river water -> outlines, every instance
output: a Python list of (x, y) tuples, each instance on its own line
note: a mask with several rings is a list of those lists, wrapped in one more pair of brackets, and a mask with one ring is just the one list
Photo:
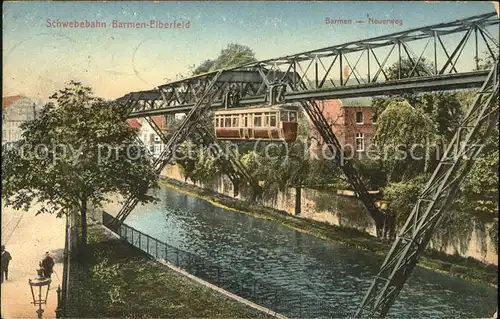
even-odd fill
[[(235, 271), (250, 273), (275, 287), (281, 287), (293, 295), (315, 300), (350, 313), (356, 310), (379, 267), (383, 261), (382, 257), (360, 251), (337, 244), (333, 244), (282, 226), (277, 223), (254, 218), (250, 216), (226, 210), (194, 197), (189, 196), (168, 188), (163, 188), (155, 192), (161, 202), (137, 207), (126, 220), (126, 224), (166, 243), (202, 257), (212, 262)], [(497, 307), (497, 289), (469, 283), (459, 279), (417, 267), (388, 315), (392, 318), (480, 318), (491, 317)], [(298, 313), (291, 313), (282, 304), (278, 311), (290, 317), (300, 317)], [(107, 211), (114, 215), (120, 206), (111, 208), (105, 207)], [(305, 304), (301, 307), (316, 307)]]

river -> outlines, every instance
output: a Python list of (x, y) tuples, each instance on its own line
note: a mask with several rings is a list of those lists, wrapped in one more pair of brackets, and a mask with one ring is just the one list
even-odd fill
[[(349, 312), (356, 310), (379, 267), (383, 261), (382, 257), (343, 246), (339, 244), (333, 244), (282, 226), (277, 223), (256, 218), (217, 207), (206, 201), (166, 188), (162, 188), (154, 192), (161, 202), (136, 207), (127, 219), (126, 224), (169, 244), (202, 257), (221, 266), (240, 272), (250, 273), (275, 287), (281, 287), (293, 295), (316, 300), (322, 304), (327, 303), (333, 307)], [(497, 306), (497, 289), (477, 284), (472, 284), (453, 277), (417, 267), (393, 306), (388, 317), (395, 318), (478, 318), (491, 317)], [(279, 306), (279, 312), (291, 317), (300, 315), (288, 312), (285, 304)], [(120, 206), (109, 207), (105, 210), (114, 215)], [(313, 303), (302, 307), (315, 307)]]

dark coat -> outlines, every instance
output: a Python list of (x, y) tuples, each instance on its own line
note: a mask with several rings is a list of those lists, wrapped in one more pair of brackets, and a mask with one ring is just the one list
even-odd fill
[(52, 273), (53, 271), (54, 263), (55, 265), (53, 258), (49, 256), (46, 256), (42, 261), (42, 266), (47, 273)]
[(9, 252), (8, 252), (4, 250), (1, 254), (1, 268), (3, 269), (7, 269), (10, 261), (12, 258)]

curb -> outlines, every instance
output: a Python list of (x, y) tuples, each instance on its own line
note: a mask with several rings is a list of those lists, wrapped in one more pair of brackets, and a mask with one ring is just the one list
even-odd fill
[[(181, 275), (187, 277), (192, 280), (208, 288), (218, 292), (234, 300), (244, 304), (252, 308), (264, 313), (275, 317), (281, 319), (287, 319), (289, 318), (272, 310), (259, 305), (239, 296), (208, 282), (189, 273), (182, 269), (175, 266), (169, 262), (162, 259), (157, 259), (149, 254), (150, 258), (151, 257), (157, 262), (167, 267)], [(100, 226), (107, 232), (117, 239), (122, 240), (119, 235), (114, 232), (102, 224)], [(133, 246), (137, 249), (139, 248)]]

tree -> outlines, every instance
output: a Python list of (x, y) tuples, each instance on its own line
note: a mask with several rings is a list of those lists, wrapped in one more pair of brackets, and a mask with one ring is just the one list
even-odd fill
[(214, 66), (215, 62), (214, 60), (205, 60), (198, 66), (193, 69), (192, 74), (193, 76), (209, 72)]
[(387, 183), (389, 184), (381, 189), (384, 195), (384, 201), (388, 203), (387, 210), (387, 214), (394, 217), (396, 222), (389, 232), (391, 232), (390, 237), (394, 237), (394, 226), (401, 227), (408, 217), (416, 202), (421, 191), (425, 185), (426, 175), (419, 175), (411, 180), (403, 182), (395, 182)]
[(396, 182), (411, 178), (424, 170), (425, 160), (427, 153), (426, 148), (433, 144), (436, 140), (436, 131), (431, 119), (420, 109), (415, 108), (404, 101), (391, 102), (379, 117), (374, 137), (374, 143), (376, 144), (380, 158), (382, 167), (388, 174), (387, 182)]
[[(415, 108), (424, 112), (430, 119), (433, 124), (436, 136), (434, 149), (444, 149), (446, 143), (450, 142), (459, 125), (464, 113), (464, 98), (467, 94), (460, 92), (433, 92), (416, 95), (418, 94), (409, 93), (382, 98), (373, 98), (372, 105), (376, 107), (376, 113), (373, 120), (378, 121), (378, 117), (382, 114), (390, 103), (405, 101)], [(419, 64), (415, 68), (414, 63), (407, 59), (402, 59), (400, 68), (398, 62), (386, 69), (388, 80), (397, 80), (401, 72), (401, 78), (412, 76), (413, 77), (425, 75), (434, 68), (433, 64), (424, 59), (420, 60)], [(438, 159), (431, 157), (425, 164), (425, 171), (431, 171), (437, 165)], [(423, 141), (415, 140), (414, 143), (420, 143)]]
[(485, 51), (482, 58), (478, 58), (478, 70), (487, 70), (491, 69), (495, 61), (495, 57), (498, 61), (499, 57), (499, 51), (497, 47), (495, 47), (493, 51)]
[(499, 159), (499, 130), (496, 126), (482, 147), (482, 151), (479, 155), (470, 171), (460, 187), (459, 197), (456, 202), (459, 209), (466, 209), (477, 213), (484, 214), (494, 217), (498, 212), (498, 191), (499, 173), (498, 169)]
[[(422, 108), (431, 118), (435, 123), (438, 133), (448, 142), (453, 135), (464, 113), (464, 106), (468, 109), (470, 102), (464, 105), (463, 101), (476, 94), (473, 92), (433, 92), (420, 95), (408, 93), (381, 98), (373, 98), (372, 105), (376, 107), (377, 111), (374, 117), (375, 120), (385, 109), (391, 101), (406, 100), (411, 105), (417, 108)], [(424, 76), (429, 75), (428, 72), (434, 70), (434, 65), (423, 57), (415, 68), (413, 60), (413, 62), (408, 59), (401, 59), (401, 69), (399, 66), (399, 61), (388, 67), (385, 71), (388, 80), (395, 80), (401, 78)], [(498, 57), (498, 49), (494, 48), (493, 55), (488, 51), (483, 53), (483, 57), (478, 59), (478, 70), (488, 70), (492, 67), (495, 60), (494, 56)]]
[(409, 78), (423, 76), (429, 76), (433, 73), (434, 68), (433, 64), (424, 58), (421, 59), (415, 67), (416, 59), (412, 60), (405, 58), (407, 59), (401, 59), (401, 65), (398, 61), (386, 69), (385, 72), (387, 76), (387, 80), (392, 80)]
[(205, 60), (198, 66), (193, 69), (192, 76), (213, 71), (225, 68), (230, 68), (247, 63), (256, 61), (255, 54), (251, 48), (245, 45), (230, 43), (225, 49), (221, 50), (219, 56), (214, 60)]
[(255, 54), (251, 48), (245, 45), (230, 43), (227, 47), (221, 51), (219, 55), (211, 69), (212, 71), (224, 68), (228, 68), (233, 67), (247, 63), (256, 61)]
[(8, 206), (27, 210), (36, 202), (42, 203), (42, 207), (37, 213), (56, 213), (58, 217), (81, 212), (82, 222), (82, 246), (87, 242), (87, 206), (90, 202), (100, 208), (108, 193), (117, 193), (126, 197), (136, 195), (141, 203), (157, 200), (147, 194), (148, 188), (157, 187), (157, 175), (150, 161), (144, 156), (145, 150), (135, 144), (136, 131), (130, 128), (126, 121), (127, 110), (113, 103), (94, 97), (91, 88), (83, 86), (79, 83), (71, 81), (67, 87), (50, 97), (57, 103), (51, 102), (44, 106), (38, 118), (22, 124), (23, 133), (22, 138), (11, 148), (2, 150), (2, 197)]

